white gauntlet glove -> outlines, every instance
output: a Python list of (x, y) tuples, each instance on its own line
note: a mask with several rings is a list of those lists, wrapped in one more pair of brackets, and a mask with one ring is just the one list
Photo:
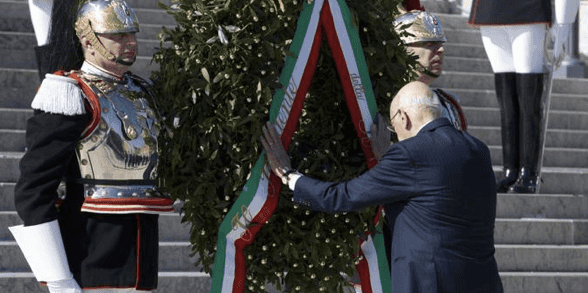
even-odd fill
[(554, 15), (555, 17), (554, 22), (551, 28), (551, 33), (554, 44), (553, 52), (555, 61), (563, 52), (563, 45), (567, 40), (571, 32), (571, 28), (576, 18), (579, 7), (579, 0), (555, 0), (554, 3), (555, 12)]
[(554, 23), (551, 28), (551, 33), (553, 44), (553, 54), (554, 60), (558, 60), (561, 54), (565, 54), (564, 45), (569, 37), (571, 30), (572, 23)]
[(47, 282), (47, 286), (50, 292), (53, 293), (82, 293), (81, 289), (77, 283), (73, 278), (69, 278), (69, 279)]
[(74, 279), (69, 267), (57, 219), (53, 221), (26, 227), (22, 225), (10, 227), (9, 228), (36, 278), (40, 282), (46, 282), (51, 293), (82, 293), (81, 289)]

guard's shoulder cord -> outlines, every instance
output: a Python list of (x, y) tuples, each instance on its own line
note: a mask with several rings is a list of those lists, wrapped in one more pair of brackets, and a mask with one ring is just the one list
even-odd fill
[(65, 72), (63, 69), (54, 73), (55, 75), (66, 76), (75, 79), (85, 96), (84, 103), (87, 112), (91, 113), (91, 118), (81, 135), (81, 138), (84, 138), (91, 134), (98, 124), (100, 120), (101, 114), (101, 110), (99, 101), (97, 96), (90, 86), (80, 77), (79, 71), (75, 71)]
[(434, 89), (435, 93), (442, 97), (446, 100), (450, 102), (457, 110), (459, 115), (460, 122), (462, 130), (465, 131), (467, 130), (467, 124), (465, 118), (465, 116), (461, 107), (457, 101), (449, 94), (441, 89)]

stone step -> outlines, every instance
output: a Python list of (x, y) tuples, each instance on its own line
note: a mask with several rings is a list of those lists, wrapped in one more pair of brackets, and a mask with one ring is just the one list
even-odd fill
[[(439, 17), (443, 26), (444, 31), (456, 29), (479, 29), (474, 27), (473, 27), (467, 23), (468, 18), (464, 17), (460, 15), (453, 14), (443, 13), (433, 10), (426, 9), (426, 11), (433, 13)], [(432, 2), (430, 1), (421, 1), (421, 3), (426, 2)], [(433, 1), (436, 2), (438, 1)]]
[[(482, 90), (490, 90), (494, 91), (494, 73), (488, 73), (464, 72), (446, 71), (432, 83), (432, 87), (439, 87), (449, 89), (459, 89)], [(555, 94), (563, 94), (586, 95), (586, 90), (588, 87), (588, 79), (574, 78), (567, 78), (563, 79), (554, 79), (552, 92)]]
[[(551, 167), (574, 168), (583, 168), (587, 166), (588, 160), (588, 149), (553, 148), (545, 148), (544, 151), (543, 166)], [(502, 146), (489, 146), (493, 165), (503, 165), (502, 150)]]
[(13, 211), (15, 210), (14, 201), (14, 191), (15, 183), (13, 182), (0, 182), (0, 211)]
[(499, 271), (504, 272), (588, 272), (588, 246), (584, 245), (495, 245), (496, 249), (495, 255), (498, 265)]
[[(546, 137), (545, 147), (558, 148), (563, 148), (588, 149), (588, 130), (577, 130), (555, 129), (548, 129)], [(488, 145), (493, 146), (501, 146), (501, 130), (499, 126), (476, 126), (468, 125), (468, 132), (481, 140)]]
[(33, 109), (26, 109), (4, 108), (0, 108), (0, 129), (21, 130), (26, 130), (26, 124), (27, 120), (33, 115)]
[(439, 13), (448, 14), (461, 13), (459, 10), (457, 3), (454, 1), (440, 1), (424, 0), (419, 2), (423, 5), (426, 11), (433, 13)]
[[(572, 111), (550, 110), (548, 116), (548, 129), (585, 130), (588, 123), (588, 111)], [(498, 108), (480, 107), (473, 107), (462, 105), (462, 109), (466, 118), (468, 125), (477, 126), (500, 126), (500, 112)]]
[(0, 152), (25, 152), (25, 130), (0, 129)]
[[(34, 32), (34, 31), (31, 21), (29, 6), (27, 1), (0, 1), (0, 31), (25, 32)], [(141, 0), (135, 0), (128, 4), (135, 9), (140, 26), (144, 24), (152, 24), (175, 25), (176, 23), (172, 15), (169, 15), (165, 10), (158, 8), (155, 4), (156, 0), (143, 1)], [(169, 3), (169, 1), (161, 1), (164, 2)], [(137, 3), (137, 6), (132, 5)]]
[(483, 44), (481, 34), (479, 29), (467, 28), (461, 28), (463, 29), (458, 29), (444, 30), (446, 37), (448, 43), (460, 44), (481, 45)]
[(485, 58), (456, 57), (449, 56), (445, 56), (443, 63), (443, 69), (450, 71), (469, 72), (488, 73), (492, 73), (492, 69), (489, 60)]
[(550, 272), (501, 272), (500, 274), (504, 292), (515, 293), (526, 293), (530, 292), (537, 293), (551, 293), (555, 292), (578, 293), (584, 293), (588, 287), (588, 273), (572, 273)]
[[(210, 275), (202, 272), (188, 272), (178, 271), (176, 272), (159, 272), (158, 277), (158, 289), (151, 292), (158, 293), (196, 292), (210, 292), (211, 280)], [(45, 293), (49, 292), (45, 287), (41, 287), (32, 273), (26, 272), (2, 272), (0, 275), (0, 290), (4, 293)], [(274, 293), (278, 291), (268, 291)]]
[(588, 219), (588, 195), (558, 194), (497, 194), (497, 211), (496, 215), (497, 219), (516, 219), (527, 218), (550, 219)]
[[(457, 95), (460, 99), (461, 107), (475, 107), (484, 108), (488, 107), (497, 109), (498, 105), (494, 89), (490, 90), (466, 89), (460, 89), (450, 88), (445, 90), (449, 91)], [(550, 110), (569, 111), (575, 111), (588, 112), (588, 94), (570, 94), (552, 93), (550, 105)]]
[[(190, 238), (190, 224), (181, 222), (182, 217), (176, 213), (171, 214), (161, 214), (159, 218), (159, 239), (163, 242), (188, 242)], [(14, 241), (13, 237), (7, 227), (23, 224), (16, 211), (0, 211), (0, 234), (0, 241)]]
[[(560, 194), (583, 195), (588, 194), (588, 168), (567, 168), (547, 167), (543, 167), (541, 171), (541, 181), (538, 193), (541, 194)], [(502, 178), (502, 165), (494, 165), (493, 167), (496, 178)]]
[(23, 153), (9, 152), (0, 152), (0, 166), (3, 166), (0, 169), (0, 182), (16, 182), (18, 178), (20, 173), (18, 165), (20, 160), (22, 157)]
[(147, 80), (150, 80), (153, 71), (159, 70), (159, 64), (152, 62), (152, 57), (147, 57), (139, 56), (134, 63), (129, 69), (130, 71), (139, 76)]
[(495, 244), (520, 244), (563, 245), (575, 245), (588, 244), (588, 220), (558, 219), (550, 219), (525, 218), (521, 219), (496, 219), (494, 233), (494, 238)]
[[(189, 242), (159, 242), (159, 272), (195, 272), (203, 270), (201, 265), (197, 266), (194, 265), (198, 257), (191, 257), (190, 254), (191, 251)], [(0, 272), (30, 272), (30, 269), (20, 249), (14, 241), (0, 241), (0, 255), (4, 256), (0, 260)]]
[(2, 0), (0, 3), (0, 31), (27, 32), (33, 32), (34, 30), (30, 19), (31, 19), (30, 13), (27, 1), (10, 1)]
[(443, 43), (444, 50), (444, 54), (445, 58), (450, 57), (476, 58), (484, 59), (488, 60), (486, 52), (482, 44), (467, 44), (447, 43)]

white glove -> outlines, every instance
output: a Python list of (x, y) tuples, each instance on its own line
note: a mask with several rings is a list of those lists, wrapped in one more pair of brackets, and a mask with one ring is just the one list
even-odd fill
[(572, 23), (554, 23), (551, 28), (551, 34), (553, 42), (553, 55), (554, 59), (552, 60), (557, 60), (561, 54), (566, 54), (563, 47), (569, 36), (571, 32)]
[(53, 293), (82, 293), (82, 291), (80, 287), (77, 283), (73, 278), (63, 280), (47, 282), (47, 286), (50, 292)]

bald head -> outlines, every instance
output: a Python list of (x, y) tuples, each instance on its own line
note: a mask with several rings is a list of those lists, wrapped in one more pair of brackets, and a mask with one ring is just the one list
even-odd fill
[(393, 100), (390, 107), (390, 111), (391, 123), (397, 133), (399, 141), (416, 135), (422, 126), (431, 121), (441, 117), (442, 113), (442, 108), (439, 100), (433, 93), (429, 86), (422, 82), (418, 81), (413, 81), (402, 87)]

